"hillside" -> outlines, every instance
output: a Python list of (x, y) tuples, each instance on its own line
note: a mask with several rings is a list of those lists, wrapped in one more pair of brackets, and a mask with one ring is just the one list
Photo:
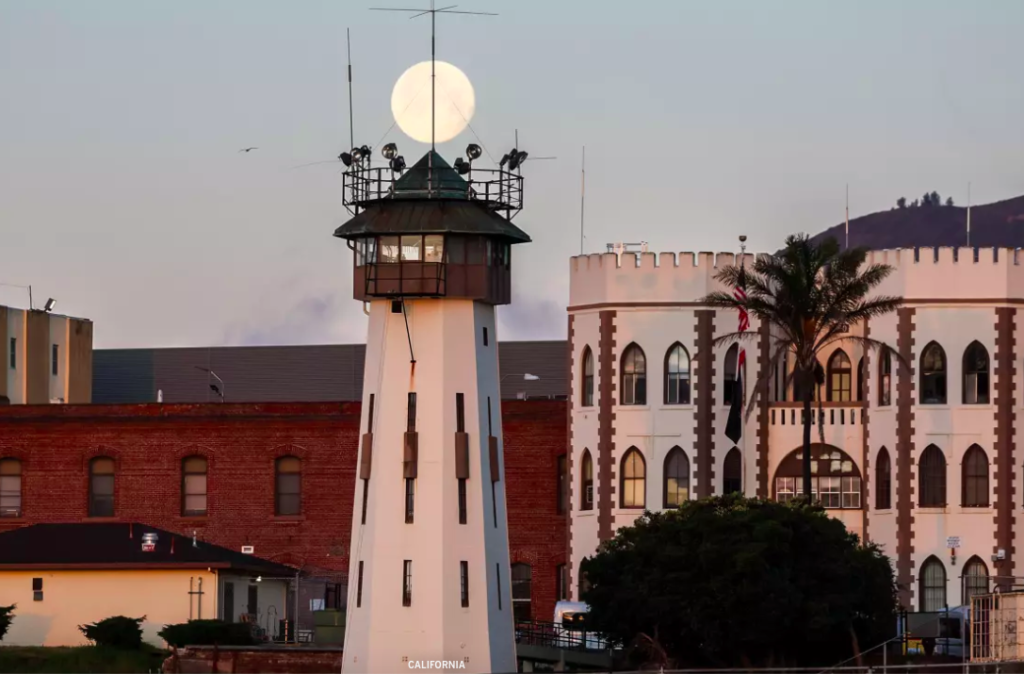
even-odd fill
[[(966, 208), (955, 206), (918, 206), (879, 212), (850, 220), (850, 246), (880, 249), (966, 245)], [(1024, 195), (990, 204), (971, 206), (971, 245), (975, 247), (1024, 247)], [(813, 237), (816, 241), (832, 235), (842, 244), (844, 238), (844, 224), (841, 223)]]

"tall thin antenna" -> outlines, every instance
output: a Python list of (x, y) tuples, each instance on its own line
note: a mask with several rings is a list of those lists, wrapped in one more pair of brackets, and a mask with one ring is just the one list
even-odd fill
[(453, 10), (458, 5), (453, 5), (438, 9), (434, 8), (434, 0), (430, 0), (430, 9), (388, 8), (369, 8), (376, 11), (393, 11), (414, 13), (409, 19), (414, 19), (427, 14), (431, 15), (431, 151), (428, 156), (428, 197), (432, 195), (433, 183), (432, 179), (433, 159), (435, 147), (435, 114), (436, 100), (435, 96), (436, 30), (436, 14), (440, 13), (488, 16), (498, 16), (494, 13), (462, 11)]
[(847, 182), (846, 189), (846, 212), (845, 235), (845, 248), (849, 250), (849, 188)]
[(355, 147), (354, 136), (353, 98), (352, 79), (351, 47), (350, 34), (350, 29), (347, 29), (348, 72), (348, 90), (349, 98), (350, 120), (350, 147)]
[(967, 208), (966, 217), (966, 229), (967, 247), (971, 246), (970, 240), (971, 226), (971, 184), (969, 181), (968, 186)]
[(582, 149), (581, 172), (581, 205), (580, 228), (580, 255), (583, 255), (584, 251), (584, 220), (585, 198), (585, 145)]

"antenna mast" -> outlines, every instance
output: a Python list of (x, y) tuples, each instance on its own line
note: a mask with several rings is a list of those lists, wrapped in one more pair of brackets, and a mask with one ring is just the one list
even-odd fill
[(463, 11), (453, 10), (458, 5), (453, 5), (438, 9), (434, 8), (434, 0), (430, 0), (430, 9), (380, 8), (369, 8), (378, 11), (393, 11), (414, 13), (409, 19), (414, 19), (427, 14), (431, 15), (431, 151), (428, 157), (428, 197), (432, 196), (433, 180), (432, 182), (433, 157), (435, 146), (435, 110), (436, 48), (436, 14), (440, 13), (488, 16), (498, 16), (494, 13)]
[(849, 193), (848, 182), (846, 188), (846, 205), (845, 228), (845, 247), (848, 251), (849, 247)]
[(971, 184), (969, 181), (968, 186), (967, 211), (966, 216), (966, 227), (967, 247), (971, 246), (970, 240), (971, 226)]
[(347, 68), (348, 80), (349, 108), (350, 114), (350, 147), (355, 147), (354, 136), (353, 102), (352, 83), (351, 45), (350, 36), (350, 29), (347, 29), (348, 70)]
[(585, 147), (584, 145), (582, 150), (581, 173), (581, 209), (580, 232), (580, 255), (583, 255), (584, 251), (584, 219), (585, 197)]

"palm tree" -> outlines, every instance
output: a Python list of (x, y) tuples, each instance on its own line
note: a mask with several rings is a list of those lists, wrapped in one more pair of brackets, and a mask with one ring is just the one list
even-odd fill
[[(896, 310), (902, 303), (902, 297), (868, 296), (892, 271), (892, 267), (880, 264), (865, 265), (867, 250), (859, 248), (842, 250), (834, 237), (817, 244), (802, 234), (788, 237), (781, 253), (757, 257), (749, 269), (733, 265), (722, 268), (714, 277), (729, 288), (744, 286), (746, 298), (738, 298), (731, 292), (712, 292), (701, 300), (705, 305), (726, 309), (742, 309), (770, 327), (769, 361), (763, 365), (755, 389), (757, 395), (767, 391), (766, 382), (780, 361), (784, 362), (788, 353), (794, 356), (794, 368), (785, 383), (796, 381), (803, 408), (803, 494), (809, 499), (812, 481), (810, 452), (813, 390), (825, 380), (818, 355), (835, 342), (851, 342), (867, 350), (876, 349), (900, 355), (889, 346), (876, 340), (850, 334), (849, 327)], [(728, 341), (758, 339), (758, 333), (747, 331), (725, 335), (715, 340), (716, 344)]]

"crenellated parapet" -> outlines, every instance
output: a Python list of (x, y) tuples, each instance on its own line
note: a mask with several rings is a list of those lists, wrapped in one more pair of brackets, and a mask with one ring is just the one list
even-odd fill
[[(573, 256), (570, 261), (570, 308), (606, 304), (624, 305), (635, 304), (694, 303), (709, 292), (728, 289), (716, 280), (715, 276), (721, 268), (739, 262), (740, 256), (731, 252), (679, 252), (645, 253), (626, 252), (620, 254), (608, 253)], [(878, 294), (899, 295), (909, 300), (950, 301), (962, 303), (974, 300), (981, 302), (1024, 298), (1024, 256), (1020, 249), (1002, 248), (929, 247), (869, 251), (868, 264), (887, 264), (893, 267), (893, 272), (878, 289)], [(756, 255), (743, 255), (746, 264), (751, 264)]]

